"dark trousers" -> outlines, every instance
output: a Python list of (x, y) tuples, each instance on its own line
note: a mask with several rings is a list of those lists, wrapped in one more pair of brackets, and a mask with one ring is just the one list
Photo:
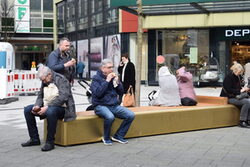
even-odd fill
[(232, 104), (237, 106), (241, 108), (240, 115), (240, 120), (242, 121), (246, 121), (250, 120), (250, 113), (249, 115), (250, 109), (250, 98), (245, 98), (238, 100), (240, 99), (233, 98), (229, 98), (228, 101), (229, 104)]
[(34, 105), (30, 105), (24, 108), (24, 114), (26, 121), (29, 134), (30, 138), (34, 140), (39, 140), (39, 136), (37, 126), (35, 117), (37, 116), (41, 118), (46, 118), (47, 120), (47, 137), (46, 141), (50, 142), (54, 141), (54, 137), (56, 132), (57, 121), (58, 119), (62, 119), (64, 118), (65, 108), (61, 107), (53, 107), (55, 106), (48, 107), (48, 108), (44, 116), (42, 116), (36, 115), (31, 112)]

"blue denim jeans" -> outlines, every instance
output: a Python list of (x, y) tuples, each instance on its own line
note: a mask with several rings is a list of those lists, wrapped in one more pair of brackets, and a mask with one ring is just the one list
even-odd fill
[(126, 108), (119, 105), (113, 106), (105, 106), (99, 105), (95, 107), (95, 112), (99, 117), (104, 118), (104, 138), (105, 140), (110, 139), (110, 135), (111, 129), (112, 124), (115, 119), (115, 117), (122, 119), (124, 120), (114, 135), (115, 136), (116, 136), (119, 138), (124, 138), (124, 137), (129, 129), (129, 128), (131, 124), (134, 119), (134, 113)]
[(47, 137), (46, 141), (50, 141), (48, 142), (54, 141), (54, 137), (56, 132), (57, 121), (58, 119), (62, 119), (64, 118), (65, 108), (61, 107), (52, 107), (54, 106), (48, 107), (48, 108), (44, 116), (42, 116), (36, 115), (31, 112), (34, 105), (29, 105), (24, 108), (24, 114), (26, 121), (30, 138), (35, 140), (39, 140), (39, 136), (36, 121), (35, 116), (37, 116), (41, 118), (46, 118), (47, 120)]

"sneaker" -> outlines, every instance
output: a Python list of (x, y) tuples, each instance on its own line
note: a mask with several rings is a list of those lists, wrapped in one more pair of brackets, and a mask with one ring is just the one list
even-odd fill
[(104, 137), (102, 137), (102, 143), (103, 141), (104, 145), (111, 146), (112, 145), (112, 141), (110, 139), (106, 140), (105, 141)]
[(116, 142), (118, 142), (122, 144), (127, 144), (128, 142), (128, 140), (123, 139), (125, 138), (112, 137), (111, 138), (112, 140)]

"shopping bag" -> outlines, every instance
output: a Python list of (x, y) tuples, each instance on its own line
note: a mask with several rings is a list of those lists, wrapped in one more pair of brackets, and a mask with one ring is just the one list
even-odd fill
[(133, 87), (130, 85), (129, 89), (127, 90), (126, 94), (124, 94), (122, 102), (123, 102), (123, 106), (126, 107), (131, 107), (135, 106), (135, 99), (133, 91)]

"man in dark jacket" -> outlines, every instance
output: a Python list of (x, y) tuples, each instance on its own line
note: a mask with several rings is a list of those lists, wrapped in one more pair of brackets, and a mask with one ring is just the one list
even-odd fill
[(70, 43), (69, 39), (65, 38), (60, 39), (58, 49), (55, 50), (49, 55), (47, 64), (49, 68), (56, 72), (61, 74), (65, 76), (69, 81), (71, 84), (73, 81), (73, 79), (75, 71), (75, 67), (76, 60), (72, 58), (68, 51), (69, 51), (70, 47)]
[(54, 149), (54, 137), (56, 132), (57, 120), (62, 119), (67, 122), (75, 119), (76, 117), (74, 100), (71, 92), (71, 88), (70, 84), (66, 78), (62, 75), (55, 72), (51, 71), (48, 67), (41, 65), (38, 70), (38, 76), (42, 82), (42, 85), (40, 90), (35, 104), (34, 105), (30, 105), (24, 108), (24, 114), (26, 121), (30, 138), (27, 142), (20, 144), (24, 147), (36, 145), (40, 145), (40, 141), (38, 131), (36, 124), (35, 116), (39, 116), (41, 120), (42, 119), (46, 118), (48, 123), (47, 128), (47, 137), (45, 145), (40, 149), (43, 151), (49, 151)]
[[(96, 114), (104, 119), (104, 135), (102, 140), (105, 145), (112, 145), (112, 140), (124, 144), (129, 142), (124, 138), (131, 124), (134, 119), (134, 113), (126, 108), (119, 105), (120, 103), (119, 96), (123, 96), (123, 87), (117, 76), (113, 71), (113, 65), (112, 61), (108, 59), (104, 59), (101, 66), (99, 71), (97, 73), (93, 78), (92, 83), (90, 88), (92, 92), (92, 102)], [(110, 139), (110, 135), (111, 127), (115, 117), (122, 119), (124, 119), (121, 125), (115, 134)]]

